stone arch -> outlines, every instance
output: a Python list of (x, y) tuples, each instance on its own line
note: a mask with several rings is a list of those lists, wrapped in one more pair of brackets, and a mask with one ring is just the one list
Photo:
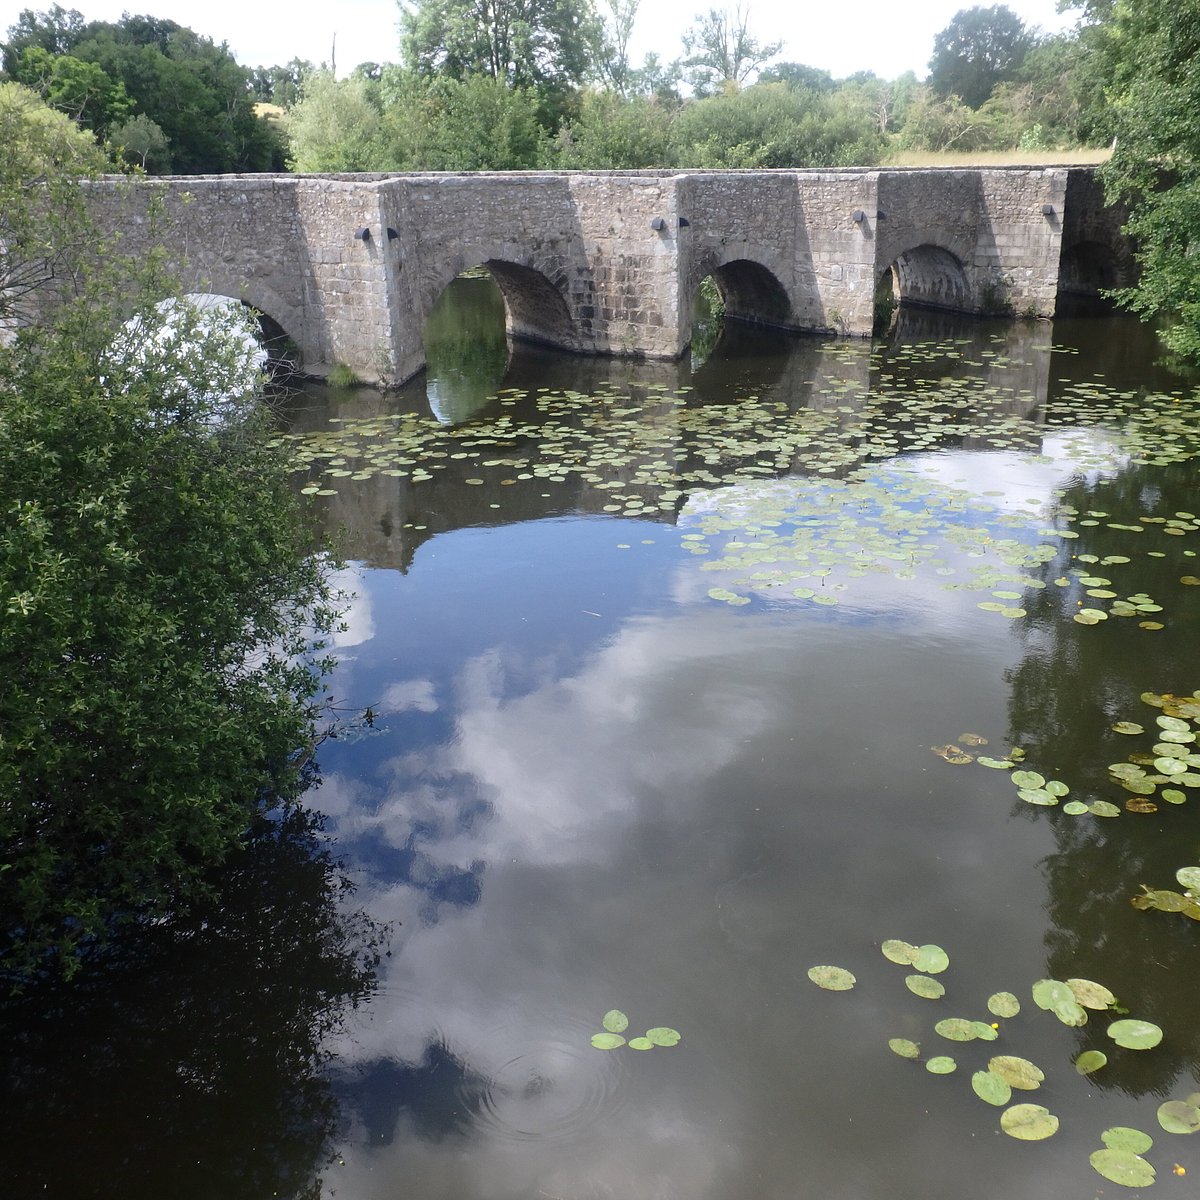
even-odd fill
[(182, 281), (187, 293), (219, 296), (238, 301), (253, 311), (259, 326), (261, 339), (272, 364), (285, 363), (296, 369), (305, 365), (312, 366), (323, 360), (323, 346), (308, 343), (306, 324), (300, 314), (269, 287), (258, 281), (247, 282), (232, 277), (224, 278), (206, 274), (192, 273)]
[(739, 258), (722, 261), (715, 256), (706, 256), (699, 259), (692, 273), (691, 285), (686, 298), (689, 302), (704, 279), (711, 276), (722, 298), (727, 319), (744, 323), (782, 329), (795, 329), (796, 323), (791, 298), (775, 272), (756, 259)]
[(890, 270), (895, 298), (899, 304), (953, 311), (972, 311), (975, 307), (962, 260), (954, 253), (937, 244), (925, 242), (908, 249), (895, 256), (883, 269), (877, 278), (877, 286)]
[(1063, 249), (1060, 258), (1058, 284), (1059, 301), (1083, 298), (1090, 301), (1104, 302), (1104, 290), (1126, 286), (1129, 281), (1127, 265), (1113, 248), (1106, 243), (1094, 240), (1083, 240)]
[(564, 294), (570, 281), (560, 263), (519, 262), (499, 255), (482, 257), (472, 263), (459, 259), (452, 261), (431, 282), (425, 293), (421, 307), (421, 336), (434, 305), (451, 281), (466, 270), (481, 266), (489, 273), (499, 289), (504, 300), (506, 333), (512, 338), (572, 351), (582, 349), (578, 328)]

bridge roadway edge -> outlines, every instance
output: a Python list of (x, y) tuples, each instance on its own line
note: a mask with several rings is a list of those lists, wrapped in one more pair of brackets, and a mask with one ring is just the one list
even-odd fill
[[(120, 234), (119, 252), (137, 254), (159, 244), (173, 256), (186, 289), (234, 296), (262, 311), (290, 335), (305, 372), (320, 376), (342, 363), (367, 382), (396, 386), (424, 369), (423, 328), (431, 308), (450, 278), (470, 267), (487, 266), (504, 294), (509, 334), (581, 353), (671, 359), (689, 346), (691, 300), (703, 277), (714, 276), (735, 318), (798, 331), (850, 336), (870, 335), (876, 288), (891, 267), (905, 300), (930, 307), (1049, 316), (1054, 313), (1067, 232), (1127, 264), (1131, 254), (1120, 233), (1122, 215), (1106, 208), (1090, 169), (1071, 166), (969, 169), (894, 168), (758, 171), (510, 172), (455, 174), (200, 176), (138, 180), (108, 178), (88, 185), (89, 204), (102, 231)], [(166, 201), (167, 231), (148, 218), (155, 195)]]

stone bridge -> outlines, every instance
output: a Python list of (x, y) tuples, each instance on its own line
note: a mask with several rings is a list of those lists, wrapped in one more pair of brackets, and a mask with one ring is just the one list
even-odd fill
[[(364, 380), (396, 385), (422, 370), (424, 322), (444, 287), (464, 269), (486, 266), (504, 294), (509, 334), (585, 354), (675, 358), (689, 345), (691, 300), (704, 277), (713, 276), (732, 318), (789, 330), (869, 335), (878, 291), (909, 304), (973, 313), (1003, 312), (1051, 317), (1065, 295), (1091, 294), (1129, 279), (1131, 257), (1120, 233), (1121, 215), (1105, 207), (1100, 187), (1089, 168), (1044, 168), (602, 172), (180, 177), (134, 183), (111, 178), (89, 185), (90, 204), (102, 228), (121, 234), (120, 251), (144, 254), (153, 238), (177, 257), (186, 290), (237, 297), (263, 314), (264, 324), (289, 336), (304, 372), (319, 375), (342, 363)], [(166, 233), (146, 216), (154, 196), (163, 195), (171, 221)]]

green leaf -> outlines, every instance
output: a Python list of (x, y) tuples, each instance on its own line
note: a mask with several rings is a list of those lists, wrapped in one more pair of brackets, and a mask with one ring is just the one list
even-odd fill
[(675, 1046), (681, 1039), (680, 1032), (668, 1027), (655, 1027), (648, 1030), (645, 1036), (655, 1045), (665, 1047)]
[(999, 1076), (989, 1071), (976, 1071), (971, 1078), (971, 1085), (976, 1095), (987, 1103), (1000, 1107), (1008, 1104), (1011, 1098), (1012, 1092), (1011, 1086)]
[(1200, 1130), (1200, 1108), (1185, 1101), (1171, 1100), (1160, 1105), (1156, 1113), (1160, 1124), (1165, 1131), (1175, 1134), (1191, 1134)]
[(1077, 1072), (1082, 1075), (1088, 1075), (1101, 1068), (1107, 1063), (1107, 1057), (1103, 1052), (1096, 1050), (1089, 1050), (1081, 1053), (1075, 1060), (1075, 1067)]
[(1059, 1119), (1042, 1106), (1026, 1103), (1013, 1106), (1001, 1114), (1000, 1122), (1002, 1130), (1010, 1136), (1020, 1140), (1039, 1141), (1051, 1136), (1059, 1129)]
[(604, 1016), (601, 1023), (604, 1029), (611, 1033), (622, 1033), (627, 1029), (629, 1022), (628, 1017), (619, 1010), (614, 1009), (608, 1011)]
[(638, 1050), (649, 1050), (654, 1048), (655, 1043), (651, 1041), (648, 1037), (642, 1036), (631, 1039), (628, 1044), (631, 1049)]
[(856, 977), (846, 969), (834, 966), (823, 965), (810, 968), (807, 973), (811, 981), (826, 990), (843, 991), (853, 988), (856, 983)]
[(964, 1042), (974, 1040), (978, 1037), (975, 1022), (959, 1018), (946, 1018), (936, 1023), (935, 1030), (939, 1035), (949, 1040)]
[(938, 1056), (928, 1060), (925, 1065), (928, 1072), (935, 1074), (948, 1074), (954, 1072), (957, 1068), (957, 1064), (954, 1059), (947, 1056)]
[(918, 952), (917, 948), (909, 943), (901, 940), (889, 939), (882, 943), (881, 950), (884, 956), (894, 963), (901, 965), (911, 965), (916, 959)]
[(941, 998), (945, 993), (945, 987), (941, 982), (925, 975), (910, 975), (905, 978), (905, 983), (908, 989), (919, 997), (932, 1000)]
[(1101, 1140), (1107, 1148), (1124, 1151), (1136, 1154), (1143, 1154), (1153, 1146), (1153, 1139), (1150, 1135), (1136, 1128), (1121, 1126), (1114, 1126), (1104, 1130), (1101, 1135)]
[(1020, 1012), (1020, 1001), (1012, 992), (996, 992), (987, 1000), (987, 1007), (991, 1013), (1002, 1018), (1013, 1018)]
[(1154, 1167), (1143, 1158), (1126, 1150), (1102, 1149), (1092, 1153), (1089, 1158), (1090, 1163), (1097, 1172), (1108, 1180), (1126, 1187), (1149, 1187), (1155, 1181), (1156, 1175)]
[(949, 958), (947, 954), (941, 947), (934, 944), (927, 944), (919, 947), (913, 964), (919, 972), (930, 974), (939, 974), (949, 966)]
[(1029, 1060), (1018, 1056), (1002, 1055), (989, 1059), (988, 1070), (997, 1075), (1012, 1087), (1021, 1090), (1034, 1090), (1042, 1083), (1045, 1077), (1041, 1069)]
[(619, 1047), (625, 1044), (625, 1038), (619, 1034), (606, 1032), (607, 1033), (598, 1033), (592, 1036), (591, 1041), (592, 1046), (601, 1050), (611, 1050)]
[(1161, 1028), (1153, 1023), (1134, 1019), (1116, 1020), (1105, 1032), (1119, 1045), (1127, 1049), (1142, 1050), (1152, 1048), (1161, 1042), (1163, 1035)]
[(917, 1059), (920, 1054), (919, 1044), (904, 1038), (893, 1038), (888, 1040), (888, 1047), (896, 1054), (907, 1059)]

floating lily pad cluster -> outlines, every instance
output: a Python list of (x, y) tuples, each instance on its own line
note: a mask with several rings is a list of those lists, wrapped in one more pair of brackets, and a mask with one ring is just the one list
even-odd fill
[(645, 1034), (627, 1039), (625, 1035), (629, 1025), (629, 1018), (620, 1010), (612, 1009), (607, 1012), (602, 1019), (603, 1032), (595, 1033), (591, 1039), (591, 1044), (594, 1048), (602, 1050), (613, 1050), (627, 1045), (630, 1049), (644, 1051), (659, 1047), (669, 1047), (678, 1044), (682, 1036), (677, 1030), (667, 1027), (654, 1027), (647, 1030)]
[[(1060, 1119), (1044, 1105), (1023, 1100), (1013, 1103), (1014, 1093), (1037, 1091), (1046, 1080), (1046, 1071), (1033, 1061), (1012, 1053), (995, 1053), (970, 1078), (971, 1091), (982, 1101), (1002, 1110), (998, 1125), (1010, 1138), (1038, 1142), (1056, 1134)], [(1070, 1029), (1086, 1026), (1092, 1014), (1114, 1015), (1124, 1013), (1111, 989), (1093, 980), (1073, 978), (1065, 980), (1041, 979), (1031, 985), (1030, 996), (1035, 1007), (1049, 1013)], [(1128, 1186), (1146, 1186), (1155, 1179), (1155, 1168), (1142, 1156), (1154, 1142), (1147, 1133), (1116, 1126), (1100, 1135), (1104, 1146), (1089, 1157), (1093, 1168), (1107, 1179)], [(995, 1042), (1001, 1037), (1003, 1022), (1018, 1017), (1023, 1007), (1016, 993), (1003, 991), (991, 994), (986, 1006), (992, 1021), (973, 1016), (937, 1019), (932, 1033), (950, 1043)], [(946, 950), (934, 944), (919, 945), (891, 938), (880, 945), (883, 956), (897, 965), (915, 967), (923, 974), (906, 976), (906, 986), (917, 995), (932, 1000), (943, 998), (947, 988), (933, 976), (943, 973), (951, 963)], [(1146, 1052), (1163, 1041), (1163, 1029), (1150, 1021), (1120, 1016), (1106, 1025), (1104, 1033), (1118, 1048)], [(1156, 1110), (1160, 1126), (1169, 1133), (1188, 1134), (1200, 1131), (1200, 1092), (1181, 1100), (1165, 1102)], [(822, 966), (809, 969), (809, 979), (826, 990), (845, 991), (856, 985), (855, 975), (844, 967)], [(1091, 1047), (1074, 1058), (1075, 1072), (1089, 1076), (1109, 1063), (1106, 1052)], [(936, 1075), (955, 1074), (960, 1063), (954, 1055), (938, 1052), (923, 1059), (926, 1072)], [(920, 1062), (923, 1054), (921, 1043), (907, 1037), (892, 1037), (886, 1044), (899, 1057)]]
[[(1200, 789), (1200, 690), (1189, 696), (1146, 692), (1141, 695), (1142, 702), (1162, 710), (1150, 728), (1136, 721), (1117, 721), (1111, 731), (1129, 737), (1148, 734), (1155, 739), (1149, 751), (1135, 752), (1125, 761), (1108, 765), (1109, 780), (1129, 794), (1123, 808), (1133, 814), (1158, 812), (1156, 799), (1176, 806), (1187, 802), (1189, 789)], [(1055, 807), (1062, 799), (1061, 811), (1072, 816), (1087, 814), (1104, 818), (1120, 817), (1122, 808), (1105, 799), (1065, 799), (1072, 791), (1067, 784), (1025, 767), (1025, 750), (1014, 746), (1002, 757), (971, 752), (989, 740), (982, 735), (964, 732), (952, 743), (931, 747), (933, 753), (952, 765), (966, 765), (974, 761), (988, 768), (1008, 771), (1020, 799), (1035, 806)], [(1145, 895), (1134, 897), (1134, 906), (1182, 913), (1200, 921), (1200, 868), (1180, 868), (1191, 882), (1179, 879), (1189, 889), (1196, 885), (1195, 895), (1144, 888)]]
[(1142, 910), (1154, 910), (1180, 914), (1192, 920), (1200, 921), (1200, 866), (1187, 866), (1176, 870), (1176, 879), (1183, 888), (1183, 892), (1167, 889), (1153, 889), (1143, 884), (1141, 893), (1131, 898), (1131, 905)]

